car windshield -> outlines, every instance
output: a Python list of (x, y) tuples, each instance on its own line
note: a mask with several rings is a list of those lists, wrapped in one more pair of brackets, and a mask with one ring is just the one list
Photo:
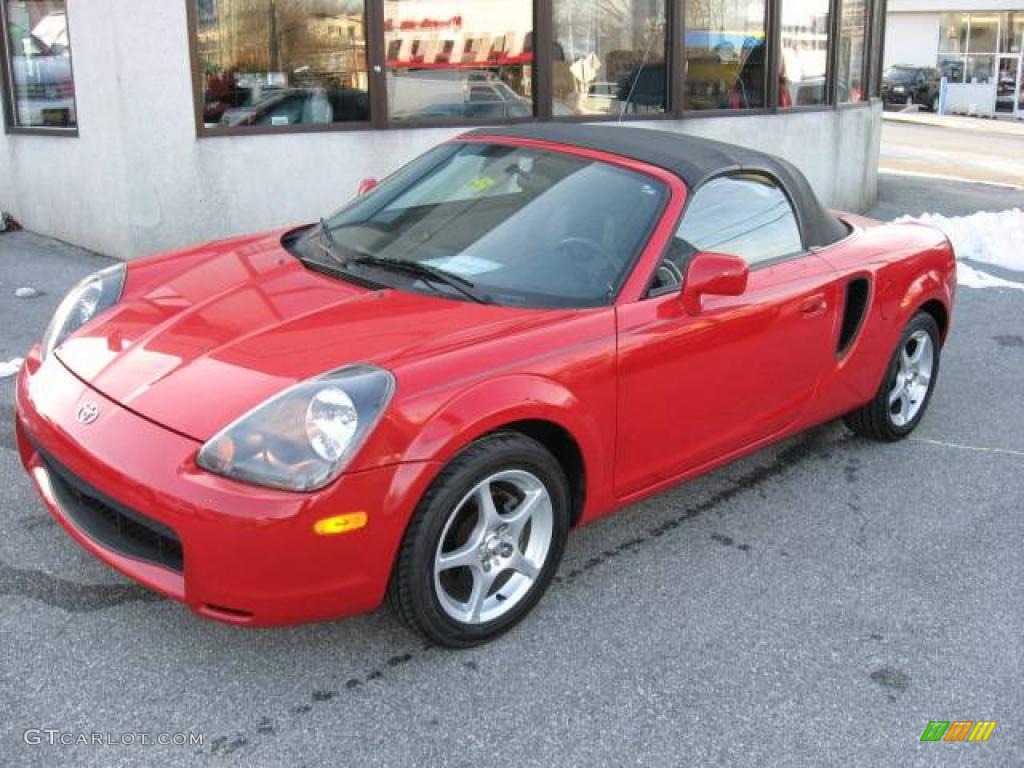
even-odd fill
[(890, 68), (884, 71), (884, 79), (896, 82), (910, 82), (916, 79), (918, 71), (914, 69), (896, 68)]
[[(581, 307), (605, 305), (613, 299), (626, 278), (665, 204), (668, 188), (655, 178), (621, 167), (560, 152), (517, 146), (469, 142), (443, 145), (427, 153), (325, 221), (322, 233), (341, 267), (372, 280), (406, 289), (428, 291), (465, 299), (468, 291), (479, 300), (512, 306)], [(452, 276), (457, 284), (436, 278)]]

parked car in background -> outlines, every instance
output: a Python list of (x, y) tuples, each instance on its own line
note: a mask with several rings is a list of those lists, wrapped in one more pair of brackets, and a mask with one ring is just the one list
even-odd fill
[(278, 89), (265, 89), (258, 100), (250, 104), (224, 109), (218, 123), (223, 126), (277, 126), (303, 124), (323, 124), (339, 122), (369, 120), (369, 101), (366, 91), (351, 89), (300, 88), (282, 88)]
[(884, 104), (894, 106), (920, 105), (934, 112), (938, 112), (941, 77), (941, 72), (937, 68), (896, 65), (887, 68), (883, 71), (881, 97)]

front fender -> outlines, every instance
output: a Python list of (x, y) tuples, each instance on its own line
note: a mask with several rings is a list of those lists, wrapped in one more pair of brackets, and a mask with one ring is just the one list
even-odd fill
[[(403, 462), (434, 462), (439, 469), (462, 450), (480, 437), (514, 422), (532, 420), (551, 422), (569, 433), (577, 443), (583, 460), (586, 482), (586, 506), (582, 517), (607, 500), (598, 485), (600, 478), (611, 478), (615, 417), (614, 407), (606, 409), (585, 404), (566, 386), (552, 379), (532, 374), (514, 374), (492, 380), (481, 382), (455, 396), (436, 411), (418, 433), (402, 458)], [(607, 423), (600, 424), (595, 414), (603, 414)], [(610, 395), (614, 404), (614, 387)]]

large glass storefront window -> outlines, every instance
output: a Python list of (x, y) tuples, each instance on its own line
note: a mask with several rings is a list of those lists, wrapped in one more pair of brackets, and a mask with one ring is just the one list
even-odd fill
[(865, 60), (866, 10), (865, 0), (845, 0), (842, 4), (837, 81), (837, 96), (841, 103), (862, 101), (865, 97), (863, 83)]
[(966, 58), (966, 82), (971, 83), (980, 83), (984, 84), (993, 82), (995, 67), (995, 57), (991, 55), (968, 55)]
[(939, 33), (939, 53), (961, 54), (966, 52), (966, 46), (969, 18), (967, 14), (959, 13), (945, 13), (940, 16)]
[[(881, 60), (881, 39), (868, 33), (879, 20), (881, 4), (859, 0), (744, 0), (327, 0), (189, 0), (197, 108), (201, 135), (251, 126), (265, 130), (344, 127), (502, 123), (542, 118), (597, 117), (629, 118), (723, 110), (758, 110), (866, 101), (872, 86), (865, 78)], [(967, 68), (969, 16), (946, 13), (942, 36), (962, 79)], [(996, 19), (996, 44), (1010, 46), (1010, 27), (998, 21), (1008, 14), (987, 14)], [(0, 7), (56, 6), (58, 0), (0, 0)], [(775, 52), (767, 29), (778, 14), (780, 49)], [(551, 48), (536, 56), (537, 39)], [(669, 30), (684, 30), (674, 40)], [(669, 73), (669, 61), (681, 70)]]
[(1001, 15), (1001, 27), (999, 52), (1009, 54), (1024, 52), (1024, 12), (1009, 12)]
[(937, 61), (937, 67), (942, 77), (946, 77), (951, 82), (958, 83), (962, 83), (964, 79), (965, 61), (963, 56), (958, 56), (947, 54), (939, 54)]
[(12, 116), (16, 127), (33, 128), (73, 129), (77, 127), (76, 103), (65, 0), (0, 0), (3, 4), (0, 16), (6, 24), (7, 65)]
[(565, 115), (636, 114), (664, 112), (667, 108), (666, 47), (666, 10), (664, 0), (617, 0), (596, 3), (591, 0), (553, 0), (553, 17), (552, 112), (554, 116)]
[(530, 117), (534, 114), (533, 97), (534, 90), (532, 41), (533, 17), (531, 0), (385, 0), (384, 17), (387, 64), (387, 97), (389, 118), (394, 121), (475, 120), (491, 122)]
[(779, 99), (779, 107), (796, 106), (823, 105), (829, 102), (826, 84), (829, 38), (829, 0), (781, 0), (781, 77)]
[(994, 53), (997, 49), (997, 42), (999, 23), (999, 18), (997, 14), (983, 14), (971, 13), (969, 23), (968, 53)]
[(364, 5), (363, 0), (196, 0), (198, 53), (201, 70), (202, 122), (208, 127), (317, 125), (369, 120), (369, 108)]
[(691, 110), (726, 109), (758, 109), (766, 106), (765, 92), (766, 84), (765, 2), (761, 0), (689, 0), (685, 5), (686, 10), (684, 50), (686, 71), (684, 109)]

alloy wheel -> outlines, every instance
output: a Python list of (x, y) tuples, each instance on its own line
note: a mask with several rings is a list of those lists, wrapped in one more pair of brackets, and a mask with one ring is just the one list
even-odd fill
[(916, 417), (927, 396), (933, 372), (935, 352), (931, 336), (924, 330), (917, 330), (908, 337), (899, 354), (898, 368), (888, 396), (890, 416), (893, 424), (898, 427), (904, 427)]
[(542, 571), (553, 541), (554, 515), (551, 497), (545, 485), (532, 473), (519, 469), (496, 472), (480, 482), (462, 498), (447, 520), (434, 556), (434, 588), (439, 605), (449, 617), (462, 624), (481, 624), (493, 621), (505, 615), (529, 593)]

